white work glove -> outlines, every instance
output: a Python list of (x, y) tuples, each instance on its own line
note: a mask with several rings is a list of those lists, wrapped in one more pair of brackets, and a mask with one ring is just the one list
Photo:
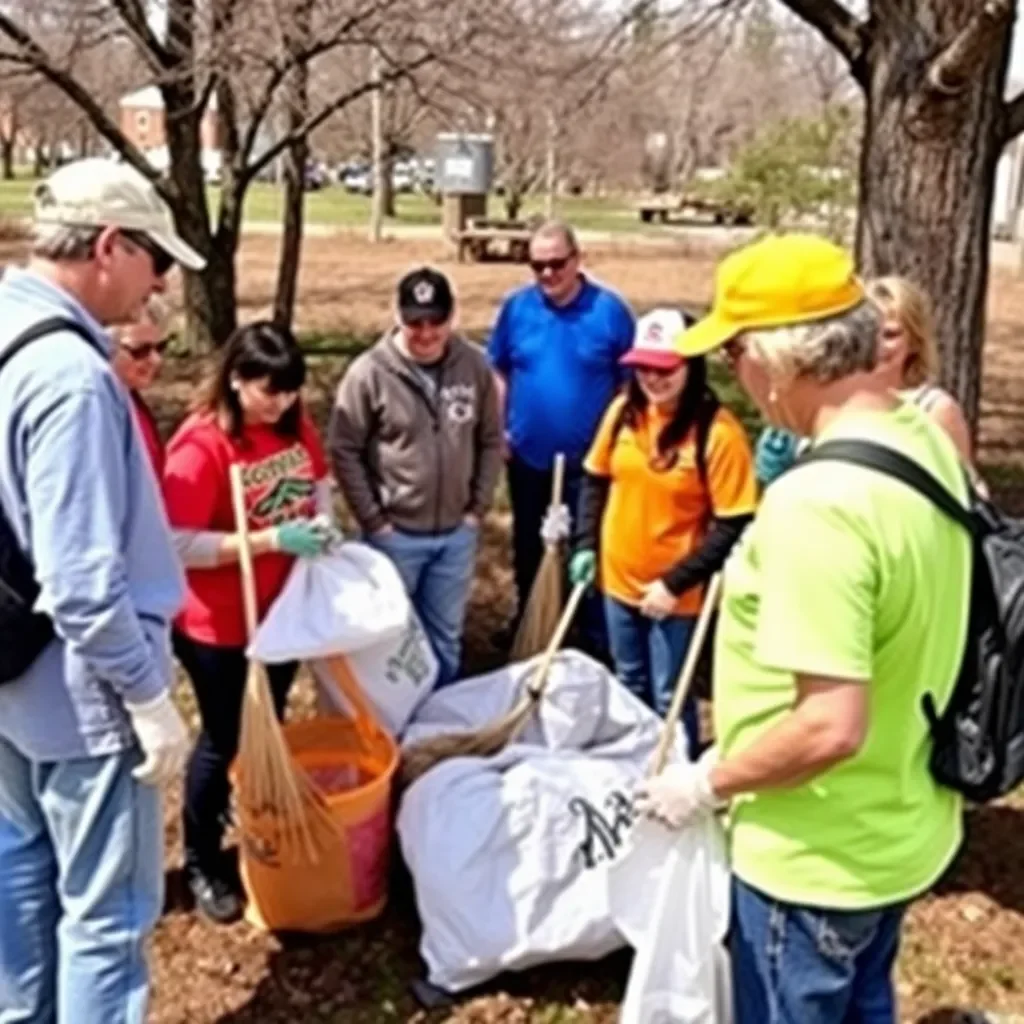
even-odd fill
[(144, 756), (144, 762), (133, 770), (133, 778), (144, 784), (159, 786), (170, 781), (181, 773), (190, 748), (190, 742), (187, 730), (167, 691), (142, 705), (125, 702), (125, 707)]
[(565, 504), (548, 506), (541, 526), (540, 535), (545, 545), (551, 547), (556, 546), (562, 541), (570, 537), (571, 519), (569, 507)]
[(701, 815), (712, 812), (723, 803), (713, 792), (710, 780), (711, 771), (717, 762), (717, 749), (712, 747), (696, 762), (673, 763), (658, 775), (641, 783), (634, 794), (634, 805), (638, 814), (653, 818), (671, 829), (680, 829), (691, 823)]
[(342, 531), (331, 517), (321, 512), (312, 521), (313, 528), (324, 538), (325, 547), (327, 551), (334, 550), (343, 543), (345, 539)]

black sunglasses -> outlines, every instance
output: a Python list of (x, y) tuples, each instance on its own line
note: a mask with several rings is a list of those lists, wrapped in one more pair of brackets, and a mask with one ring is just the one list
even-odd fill
[(163, 277), (171, 270), (174, 264), (174, 259), (147, 236), (138, 232), (123, 230), (121, 234), (130, 244), (147, 253), (151, 260), (156, 277)]
[(570, 254), (562, 257), (553, 258), (546, 260), (536, 260), (530, 259), (529, 264), (534, 274), (539, 275), (543, 274), (546, 269), (557, 273), (564, 269), (574, 257), (575, 254)]
[(169, 339), (165, 339), (158, 342), (146, 342), (135, 345), (130, 345), (126, 343), (121, 343), (120, 348), (124, 351), (134, 360), (141, 361), (148, 358), (154, 354), (161, 355), (167, 350), (169, 343)]

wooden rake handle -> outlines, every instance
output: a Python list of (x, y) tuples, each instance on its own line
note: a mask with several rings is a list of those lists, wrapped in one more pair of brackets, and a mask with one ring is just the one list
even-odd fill
[(714, 612), (719, 602), (722, 580), (720, 571), (712, 577), (705, 593), (704, 600), (663, 726), (655, 756), (648, 777), (658, 775), (665, 767), (672, 747), (683, 706), (692, 684)]
[(565, 464), (565, 456), (562, 452), (555, 455), (553, 475), (551, 505), (556, 508), (562, 504), (564, 488)]
[(541, 697), (546, 686), (552, 664), (576, 613), (587, 588), (587, 584), (577, 584), (573, 589), (545, 650), (537, 673), (527, 686), (529, 699), (537, 700)]
[(252, 553), (244, 495), (244, 486), (241, 466), (237, 463), (231, 465), (229, 471), (232, 501), (239, 546), (239, 563), (241, 572), (243, 605), (248, 641), (252, 641), (257, 629), (257, 608), (255, 579)]

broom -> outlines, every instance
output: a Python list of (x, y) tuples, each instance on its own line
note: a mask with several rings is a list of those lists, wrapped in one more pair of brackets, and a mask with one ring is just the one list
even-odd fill
[[(561, 544), (545, 542), (545, 550), (528, 598), (510, 653), (510, 660), (515, 661), (525, 660), (541, 652), (557, 621), (563, 603), (563, 572), (560, 555)], [(562, 503), (564, 479), (565, 456), (560, 453), (555, 456), (552, 489), (551, 508), (558, 508)]]
[(402, 754), (401, 782), (407, 787), (440, 762), (453, 757), (488, 757), (498, 752), (520, 735), (543, 696), (554, 659), (587, 588), (585, 584), (578, 584), (573, 590), (563, 612), (554, 629), (535, 675), (531, 677), (524, 694), (506, 715), (474, 731), (442, 734), (411, 745)]
[[(310, 778), (293, 760), (276, 714), (265, 666), (250, 658), (243, 702), (237, 760), (236, 789), (239, 802), (259, 815), (268, 814), (274, 817), (278, 847), (286, 860), (294, 862), (303, 858), (308, 863), (317, 863), (320, 849), (330, 842), (336, 842), (336, 828), (323, 795)], [(252, 642), (257, 626), (256, 588), (245, 504), (241, 467), (234, 463), (230, 468), (230, 482), (239, 546), (243, 604), (248, 641)]]

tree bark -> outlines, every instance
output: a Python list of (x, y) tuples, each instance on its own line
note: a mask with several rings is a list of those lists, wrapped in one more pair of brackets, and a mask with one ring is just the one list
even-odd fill
[(388, 141), (385, 148), (381, 166), (381, 189), (382, 193), (381, 200), (383, 216), (392, 219), (396, 216), (394, 180), (393, 182), (394, 150)]
[[(294, 317), (303, 235), (305, 190), (304, 183), (309, 147), (306, 135), (302, 137), (289, 148), (285, 159), (284, 176), (284, 204), (283, 227), (273, 314), (274, 322), (283, 327), (290, 327)], [(295, 130), (308, 116), (308, 66), (304, 64), (294, 69), (288, 116), (289, 131)]]
[(0, 139), (0, 160), (2, 160), (2, 178), (6, 181), (11, 181), (15, 179), (14, 164), (15, 136), (12, 132), (11, 138), (4, 138)]
[(973, 6), (958, 0), (919, 0), (915, 24), (908, 26), (908, 14), (888, 4), (874, 4), (871, 45), (865, 70), (866, 116), (861, 154), (857, 257), (864, 275), (895, 273), (910, 277), (928, 293), (934, 303), (942, 366), (942, 383), (959, 399), (971, 424), (977, 425), (989, 264), (990, 220), (997, 161), (1003, 145), (1003, 87), (1008, 63), (1009, 31), (984, 51), (961, 91), (945, 96), (929, 84), (929, 70), (938, 52), (962, 30)]

